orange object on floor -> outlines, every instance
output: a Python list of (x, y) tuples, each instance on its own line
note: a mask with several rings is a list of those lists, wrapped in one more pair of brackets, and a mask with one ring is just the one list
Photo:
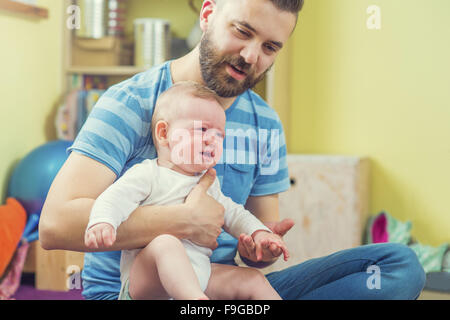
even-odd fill
[(16, 250), (23, 233), (26, 224), (27, 216), (26, 212), (22, 205), (14, 198), (8, 198), (5, 205), (0, 205), (0, 277), (2, 276), (6, 268), (10, 262)]

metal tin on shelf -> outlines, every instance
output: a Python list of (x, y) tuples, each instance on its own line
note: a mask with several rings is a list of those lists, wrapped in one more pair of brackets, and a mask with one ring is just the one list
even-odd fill
[(79, 6), (81, 14), (80, 28), (75, 31), (76, 36), (82, 38), (90, 38), (97, 39), (101, 38), (105, 36), (107, 16), (106, 17), (107, 7), (107, 0), (77, 0), (76, 4)]
[(146, 18), (143, 18), (134, 20), (135, 44), (135, 65), (139, 67), (150, 67), (162, 63), (170, 58), (170, 22), (164, 19)]

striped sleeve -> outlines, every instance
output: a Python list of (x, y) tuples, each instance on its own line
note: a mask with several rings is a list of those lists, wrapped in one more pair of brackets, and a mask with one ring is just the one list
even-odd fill
[(76, 151), (92, 158), (107, 166), (119, 177), (127, 161), (142, 140), (141, 133), (150, 127), (150, 118), (146, 120), (141, 103), (140, 98), (132, 94), (129, 90), (126, 85), (116, 85), (107, 90), (100, 98), (93, 109), (68, 152)]

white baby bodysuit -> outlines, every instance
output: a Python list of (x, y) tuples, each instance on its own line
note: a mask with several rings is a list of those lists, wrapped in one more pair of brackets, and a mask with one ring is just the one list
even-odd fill
[[(96, 224), (102, 222), (110, 223), (116, 231), (121, 223), (126, 220), (137, 207), (145, 205), (170, 205), (183, 203), (190, 192), (197, 184), (203, 174), (195, 176), (188, 176), (157, 164), (157, 159), (144, 161), (131, 167), (125, 174), (109, 187), (97, 198), (91, 211), (90, 218), (87, 229)], [(234, 202), (221, 192), (219, 181), (217, 177), (207, 193), (224, 206), (225, 210), (224, 219), (224, 229), (236, 238), (243, 233), (251, 235), (258, 230), (265, 230), (271, 232), (267, 227), (241, 205)], [(203, 291), (205, 290), (210, 276), (211, 269), (209, 257), (213, 254), (211, 249), (199, 246), (183, 238), (182, 242), (190, 259)], [(128, 278), (132, 262), (141, 249), (122, 250), (120, 266), (122, 287)]]

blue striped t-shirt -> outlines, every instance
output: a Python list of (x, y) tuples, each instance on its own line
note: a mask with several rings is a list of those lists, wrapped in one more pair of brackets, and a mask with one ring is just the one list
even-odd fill
[[(133, 165), (147, 159), (154, 159), (157, 155), (151, 136), (151, 120), (155, 103), (158, 96), (172, 85), (169, 61), (132, 77), (109, 88), (99, 99), (68, 152), (75, 151), (92, 158), (107, 166), (119, 177)], [(248, 90), (239, 96), (226, 111), (226, 123), (223, 156), (215, 167), (222, 191), (227, 196), (231, 197), (236, 203), (245, 204), (249, 196), (257, 196), (280, 193), (289, 189), (289, 180), (287, 167), (285, 138), (279, 116), (252, 90)], [(120, 289), (120, 251), (108, 252), (85, 253), (83, 275), (83, 296), (88, 299), (117, 299)], [(218, 239), (219, 247), (212, 253), (211, 262), (233, 264), (236, 253), (237, 240), (223, 231)]]

